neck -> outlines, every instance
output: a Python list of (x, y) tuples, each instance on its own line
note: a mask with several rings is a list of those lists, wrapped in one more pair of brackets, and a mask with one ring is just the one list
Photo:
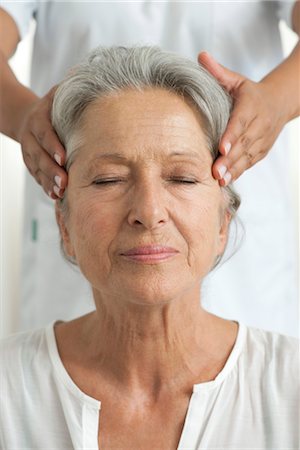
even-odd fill
[(107, 297), (103, 298), (98, 292), (94, 292), (96, 311), (88, 316), (82, 329), (82, 333), (86, 357), (93, 362), (93, 369), (106, 377), (117, 386), (121, 386), (124, 393), (127, 389), (131, 394), (142, 392), (154, 398), (166, 390), (177, 390), (179, 386), (183, 389), (198, 381), (201, 373), (205, 368), (216, 363), (220, 358), (220, 342), (224, 337), (224, 320), (207, 312), (200, 307), (199, 292), (199, 285), (194, 290), (179, 298), (173, 300), (167, 304), (161, 304), (149, 305), (118, 301)]

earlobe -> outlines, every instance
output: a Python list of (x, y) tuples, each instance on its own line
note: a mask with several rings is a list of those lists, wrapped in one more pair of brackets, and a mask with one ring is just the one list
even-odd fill
[(62, 241), (64, 248), (65, 251), (67, 255), (73, 258), (75, 258), (75, 253), (73, 247), (71, 243), (69, 232), (66, 225), (64, 215), (59, 204), (58, 205), (59, 200), (57, 200), (55, 204), (55, 208), (56, 220), (59, 228)]

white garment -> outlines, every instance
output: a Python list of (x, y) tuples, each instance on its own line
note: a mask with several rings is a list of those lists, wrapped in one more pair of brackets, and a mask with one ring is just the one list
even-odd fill
[[(217, 450), (270, 449), (274, 450), (299, 449), (299, 343), (297, 339), (266, 331), (249, 327), (239, 322), (237, 339), (225, 366), (214, 380), (194, 385), (179, 446), (180, 450)], [(87, 395), (78, 388), (68, 374), (59, 356), (53, 326), (53, 322), (45, 328), (13, 335), (0, 342), (0, 450), (43, 449), (65, 450), (70, 449), (97, 449), (98, 426), (100, 413), (100, 435), (101, 433), (101, 402)]]
[[(105, 45), (159, 44), (163, 49), (171, 50), (195, 59), (202, 49), (212, 53), (220, 63), (257, 81), (280, 63), (283, 58), (278, 24), (280, 17), (290, 24), (293, 1), (171, 2), (154, 2), (150, 1), (130, 2), (59, 2), (39, 0), (26, 2), (2, 2), (2, 6), (13, 16), (19, 27), (21, 35), (25, 35), (31, 16), (35, 16), (37, 23), (32, 62), (32, 87), (37, 94), (43, 95), (64, 76), (66, 70), (83, 58), (87, 51), (100, 44)], [(248, 325), (280, 332), (289, 335), (298, 336), (298, 315), (296, 269), (296, 231), (293, 222), (288, 174), (288, 154), (286, 138), (283, 133), (266, 158), (245, 173), (235, 184), (242, 198), (242, 204), (239, 215), (246, 228), (245, 242), (236, 255), (208, 277), (202, 293), (202, 304), (208, 310), (224, 318), (240, 320)], [(43, 326), (58, 317), (69, 320), (94, 309), (89, 287), (83, 278), (63, 260), (60, 254), (58, 231), (55, 221), (53, 203), (44, 193), (28, 172), (26, 176), (23, 279), (21, 310), (21, 329)]]

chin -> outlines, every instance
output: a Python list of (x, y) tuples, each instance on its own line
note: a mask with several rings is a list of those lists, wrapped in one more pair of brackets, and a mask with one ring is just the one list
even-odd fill
[[(166, 277), (159, 276), (153, 277), (149, 276), (145, 279), (143, 276), (140, 280), (136, 276), (131, 280), (126, 279), (122, 283), (122, 280), (119, 281), (119, 290), (131, 303), (148, 306), (162, 305), (170, 303), (185, 293), (188, 288), (187, 283), (184, 283), (184, 277)], [(181, 283), (178, 282), (178, 278), (180, 279)]]

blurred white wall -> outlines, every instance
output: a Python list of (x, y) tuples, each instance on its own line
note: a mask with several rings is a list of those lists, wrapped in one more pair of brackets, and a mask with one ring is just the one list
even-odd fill
[[(0, 209), (1, 218), (0, 225), (0, 243), (1, 247), (0, 262), (0, 296), (0, 338), (18, 330), (20, 295), (20, 262), (22, 227), (24, 178), (25, 169), (19, 145), (10, 139), (0, 135), (0, 165), (1, 169), (0, 198), (1, 202)], [(290, 158), (290, 175), (295, 195), (294, 202), (295, 219), (298, 220), (299, 211), (298, 188), (300, 135), (299, 118), (289, 124), (291, 147), (289, 152)], [(17, 51), (11, 61), (11, 65), (19, 80), (24, 84), (29, 85), (29, 75), (30, 59), (34, 29), (33, 23), (29, 35), (20, 43)], [(281, 27), (285, 56), (289, 53), (297, 41), (297, 36), (282, 23)]]

